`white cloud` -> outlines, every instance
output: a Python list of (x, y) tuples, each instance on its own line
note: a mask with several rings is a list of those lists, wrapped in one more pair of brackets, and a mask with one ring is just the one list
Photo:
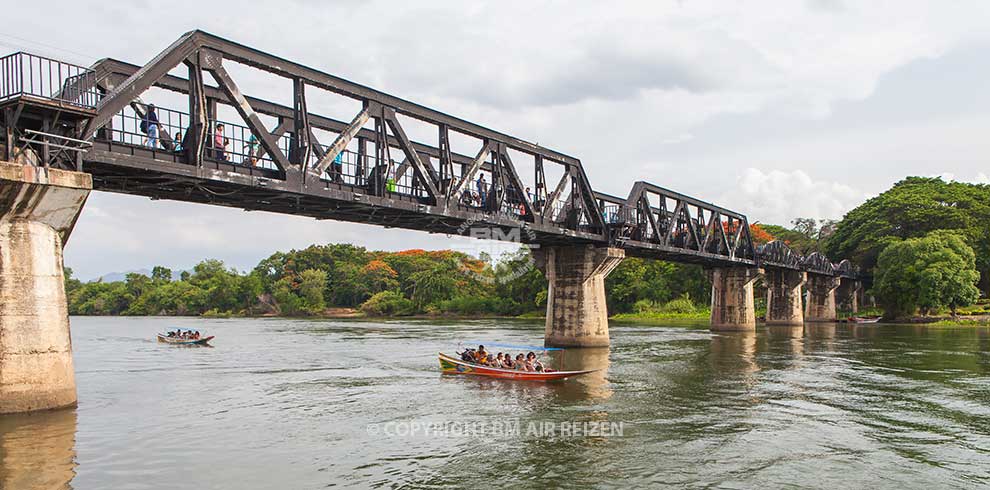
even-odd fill
[(750, 221), (786, 225), (793, 219), (798, 217), (827, 218), (837, 219), (864, 200), (868, 195), (849, 186), (837, 182), (817, 181), (801, 170), (791, 170), (787, 171), (775, 170), (765, 171), (755, 168), (748, 168), (737, 178), (737, 184), (721, 198), (726, 205), (747, 215)]

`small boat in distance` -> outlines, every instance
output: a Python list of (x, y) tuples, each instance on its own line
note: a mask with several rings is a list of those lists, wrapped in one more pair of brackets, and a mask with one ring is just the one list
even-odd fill
[(176, 345), (207, 345), (209, 341), (213, 339), (216, 336), (209, 336), (196, 339), (192, 339), (179, 337), (171, 337), (166, 334), (158, 333), (157, 336), (158, 342)]
[(848, 323), (878, 323), (882, 317), (849, 317), (847, 320)]
[(558, 380), (594, 372), (599, 370), (569, 371), (550, 371), (544, 372), (520, 371), (479, 365), (463, 361), (439, 352), (440, 366), (443, 374), (464, 374), (484, 376), (506, 379), (542, 381)]

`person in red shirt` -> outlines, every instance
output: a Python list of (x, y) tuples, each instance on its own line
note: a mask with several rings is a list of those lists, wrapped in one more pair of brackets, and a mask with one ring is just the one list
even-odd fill
[(223, 131), (225, 125), (221, 124), (217, 124), (215, 130), (213, 145), (216, 152), (216, 156), (217, 160), (226, 160), (225, 149), (225, 139)]

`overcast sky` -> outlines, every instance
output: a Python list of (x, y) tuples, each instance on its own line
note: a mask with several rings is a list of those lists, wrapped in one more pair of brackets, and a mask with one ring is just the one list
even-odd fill
[[(142, 65), (183, 33), (198, 28), (458, 116), (580, 158), (595, 189), (624, 197), (635, 180), (645, 180), (744, 212), (752, 222), (785, 223), (796, 217), (835, 218), (907, 175), (940, 175), (960, 181), (990, 182), (990, 99), (985, 88), (990, 77), (990, 1), (795, 1), (505, 2), (382, 2), (369, 1), (173, 2), (9, 2), (3, 10), (9, 21), (0, 34), (0, 51), (27, 50), (86, 65), (107, 56)], [(328, 242), (349, 242), (375, 249), (445, 248), (450, 240), (444, 236), (93, 192), (66, 250), (66, 263), (83, 279), (156, 265), (187, 268), (202, 258), (218, 258), (243, 271), (274, 251)], [(237, 80), (250, 95), (267, 97), (270, 80)], [(319, 112), (342, 120), (354, 115), (330, 103)]]

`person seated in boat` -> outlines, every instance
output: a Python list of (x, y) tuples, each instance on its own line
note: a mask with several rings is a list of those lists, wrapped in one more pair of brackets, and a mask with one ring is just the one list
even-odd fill
[(520, 353), (515, 358), (513, 365), (513, 369), (521, 371), (528, 371), (524, 355)]
[(475, 363), (482, 365), (486, 365), (488, 362), (488, 353), (483, 345), (479, 345), (479, 347), (476, 352), (476, 356)]
[(500, 368), (504, 367), (503, 362), (504, 353), (500, 352), (490, 361), (489, 365), (492, 367), (499, 368)]
[(468, 348), (466, 349), (461, 354), (461, 360), (465, 362), (474, 362), (475, 357), (474, 354), (474, 349)]
[(543, 364), (540, 360), (536, 358), (536, 354), (531, 352), (528, 354), (526, 354), (526, 363), (533, 366), (533, 371), (543, 371), (544, 369)]
[(200, 333), (197, 331), (195, 331), (192, 338), (196, 340), (200, 339)]
[(503, 356), (502, 363), (502, 367), (506, 369), (513, 369), (514, 367), (513, 360), (512, 362), (511, 354), (507, 353)]

